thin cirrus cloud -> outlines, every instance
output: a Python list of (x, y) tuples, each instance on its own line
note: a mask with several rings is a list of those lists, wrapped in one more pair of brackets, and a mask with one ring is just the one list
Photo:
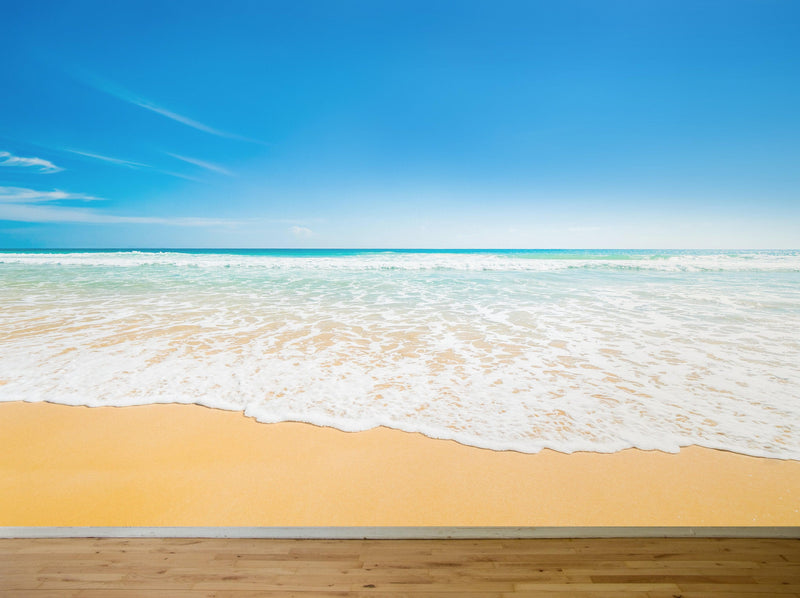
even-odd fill
[(41, 191), (28, 188), (0, 186), (0, 204), (26, 204), (47, 202), (69, 200), (92, 201), (100, 200), (100, 198), (84, 194), (75, 193), (71, 193), (59, 190), (47, 191)]
[(94, 224), (142, 224), (197, 227), (208, 227), (235, 226), (237, 222), (218, 219), (186, 217), (169, 218), (113, 215), (89, 208), (43, 205), (6, 204), (0, 203), (0, 220), (23, 222), (50, 223), (59, 222)]
[(149, 168), (149, 165), (138, 162), (116, 158), (104, 155), (68, 148), (63, 148), (64, 151), (81, 156), (107, 162), (134, 169), (143, 168)]
[(74, 73), (77, 78), (97, 90), (105, 93), (123, 101), (150, 111), (189, 127), (215, 136), (252, 143), (264, 144), (264, 142), (215, 128), (168, 109), (133, 93), (111, 82), (84, 71), (79, 71)]
[(105, 155), (68, 148), (60, 148), (64, 151), (77, 155), (129, 168), (137, 170), (142, 169), (146, 169), (166, 175), (196, 182), (203, 182), (202, 180), (192, 176), (157, 168), (151, 165), (139, 162), (112, 157)]
[(6, 167), (29, 168), (33, 169), (41, 173), (54, 173), (63, 171), (63, 168), (59, 167), (47, 160), (36, 157), (26, 157), (16, 156), (7, 151), (0, 151), (0, 166)]
[(96, 224), (155, 224), (175, 226), (210, 227), (235, 226), (239, 222), (231, 220), (193, 217), (177, 217), (169, 218), (142, 216), (126, 216), (110, 214), (91, 208), (59, 205), (55, 202), (72, 200), (87, 201), (97, 201), (103, 199), (78, 193), (71, 193), (59, 190), (46, 191), (17, 187), (0, 187), (0, 221), (48, 223), (62, 222)]
[(234, 173), (218, 165), (205, 161), (181, 155), (168, 152), (164, 152), (168, 155), (174, 158), (193, 165), (197, 166), (206, 170), (230, 176), (234, 176)]

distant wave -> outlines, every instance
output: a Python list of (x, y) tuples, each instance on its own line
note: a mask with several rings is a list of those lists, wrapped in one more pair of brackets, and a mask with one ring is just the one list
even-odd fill
[(0, 264), (120, 267), (167, 266), (193, 268), (242, 268), (365, 271), (375, 270), (508, 271), (550, 272), (568, 270), (650, 271), (673, 272), (757, 271), (772, 272), (800, 272), (800, 252), (733, 252), (619, 253), (609, 256), (576, 252), (564, 255), (520, 253), (393, 253), (381, 252), (326, 256), (290, 255), (249, 255), (245, 254), (128, 251), (124, 252), (60, 252), (50, 253), (0, 252)]

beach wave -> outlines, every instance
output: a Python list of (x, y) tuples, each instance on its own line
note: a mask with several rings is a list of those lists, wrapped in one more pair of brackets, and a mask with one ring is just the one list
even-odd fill
[(355, 431), (382, 425), (497, 450), (616, 451), (631, 447), (672, 451), (693, 444), (767, 457), (800, 459), (800, 279), (797, 253), (668, 254), (609, 257), (595, 252), (533, 258), (528, 254), (396, 253), (296, 256), (169, 252), (5, 253), (0, 261), (0, 400), (48, 401), (91, 406), (178, 402), (241, 411), (264, 422), (301, 421)]
[(76, 252), (0, 252), (0, 264), (123, 267), (163, 266), (193, 268), (256, 268), (281, 270), (314, 269), (354, 271), (369, 270), (515, 271), (544, 272), (579, 269), (594, 270), (637, 270), (677, 272), (753, 271), (780, 272), (800, 272), (800, 251), (675, 252), (647, 252), (639, 250), (610, 253), (594, 252), (511, 252), (419, 252), (356, 252), (330, 256), (287, 252), (195, 253), (160, 251)]

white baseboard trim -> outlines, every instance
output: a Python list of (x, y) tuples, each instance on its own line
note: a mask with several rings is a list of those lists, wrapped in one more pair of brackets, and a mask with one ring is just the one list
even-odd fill
[(685, 537), (710, 538), (800, 538), (800, 527), (0, 527), (0, 538), (253, 538), (276, 539), (480, 539), (551, 538), (681, 538)]

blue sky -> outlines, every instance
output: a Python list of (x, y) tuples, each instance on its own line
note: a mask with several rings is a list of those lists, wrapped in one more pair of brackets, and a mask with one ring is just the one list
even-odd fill
[(800, 2), (763, 0), (479, 2), (461, 1), (179, 2), (3, 2), (0, 35), (0, 247), (748, 247), (799, 248), (800, 239)]

